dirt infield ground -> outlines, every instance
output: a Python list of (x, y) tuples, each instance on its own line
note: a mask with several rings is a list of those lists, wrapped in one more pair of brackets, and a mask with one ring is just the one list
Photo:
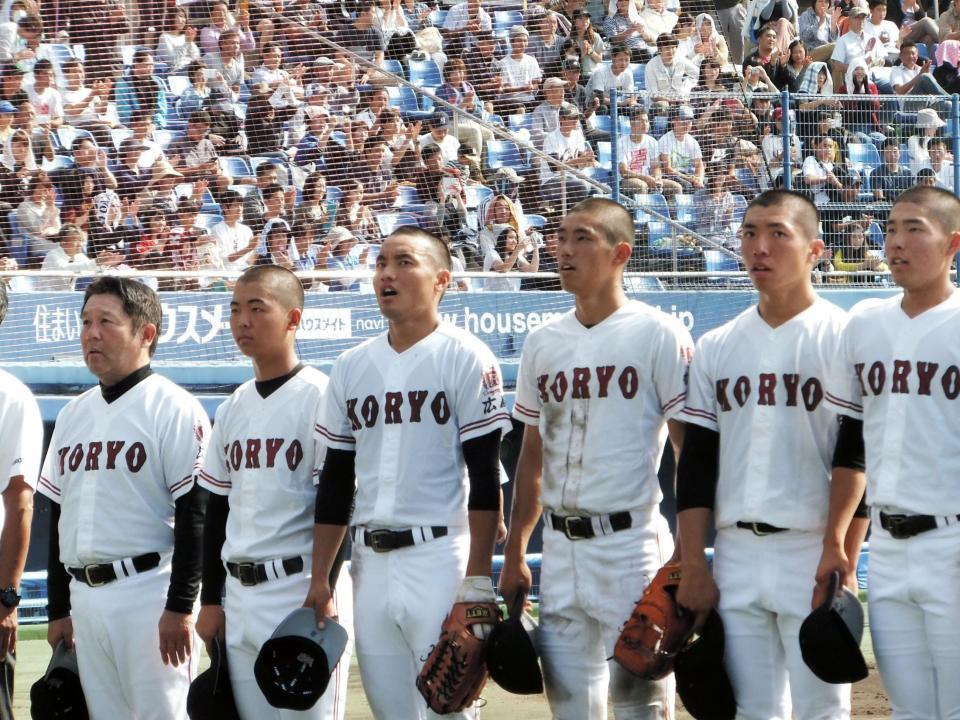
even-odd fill
[[(18, 650), (18, 661), (16, 673), (16, 685), (15, 710), (18, 717), (29, 718), (29, 687), (43, 673), (50, 656), (49, 648), (44, 640), (46, 630), (45, 626), (33, 626), (22, 629)], [(487, 705), (482, 713), (484, 720), (549, 720), (550, 716), (544, 696), (517, 696), (506, 693), (491, 682), (484, 692)], [(869, 647), (865, 647), (871, 674), (868, 679), (856, 685), (853, 692), (853, 720), (890, 716), (889, 707), (875, 667)], [(351, 672), (348, 702), (346, 716), (347, 720), (366, 720), (370, 717), (369, 708), (364, 697), (357, 668), (354, 662)], [(689, 714), (679, 711), (678, 718), (689, 719)], [(202, 666), (207, 666), (205, 657)]]

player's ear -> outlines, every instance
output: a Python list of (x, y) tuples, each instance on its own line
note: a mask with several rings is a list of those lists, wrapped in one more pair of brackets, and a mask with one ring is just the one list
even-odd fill
[(820, 237), (810, 241), (809, 248), (810, 256), (811, 260), (814, 264), (819, 261), (824, 251), (825, 245)]
[(301, 308), (296, 308), (296, 307), (289, 310), (288, 315), (288, 329), (295, 330), (299, 327), (302, 317), (303, 312)]
[(949, 254), (952, 255), (957, 254), (960, 250), (960, 231), (955, 231), (949, 234), (949, 245), (948, 243)]
[(446, 269), (442, 269), (437, 272), (435, 283), (435, 286), (443, 293), (449, 285), (452, 276), (450, 271)]
[(149, 348), (152, 344), (158, 333), (158, 329), (155, 324), (147, 322), (140, 328), (139, 332), (143, 346)]
[(614, 248), (614, 261), (616, 264), (625, 266), (629, 260), (632, 254), (632, 246), (626, 242), (618, 242)]

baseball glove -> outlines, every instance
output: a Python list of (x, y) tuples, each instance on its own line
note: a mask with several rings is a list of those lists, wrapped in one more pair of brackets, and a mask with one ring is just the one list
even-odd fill
[(694, 614), (683, 611), (676, 603), (676, 592), (682, 575), (679, 564), (668, 564), (661, 568), (647, 587), (624, 626), (615, 646), (613, 657), (619, 664), (632, 673), (644, 679), (651, 680), (662, 678), (672, 672), (674, 659), (693, 635), (695, 618)]
[(479, 696), (486, 683), (488, 676), (486, 661), (487, 642), (482, 638), (486, 635), (480, 627), (474, 630), (474, 626), (496, 624), (502, 618), (497, 603), (485, 602), (456, 602), (443, 623), (439, 639), (422, 668), (416, 683), (419, 690), (432, 710), (441, 715), (460, 711), (473, 703)]

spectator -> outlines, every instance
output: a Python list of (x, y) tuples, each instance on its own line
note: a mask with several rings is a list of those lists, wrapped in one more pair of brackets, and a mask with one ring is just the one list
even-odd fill
[(324, 155), (328, 148), (333, 127), (330, 121), (330, 113), (325, 107), (312, 105), (306, 107), (305, 111), (307, 120), (307, 131), (297, 144), (294, 157), (299, 167), (310, 166), (316, 166), (324, 163)]
[(595, 122), (594, 113), (602, 105), (599, 97), (589, 95), (585, 87), (579, 82), (581, 75), (581, 62), (575, 58), (568, 58), (563, 61), (561, 77), (565, 80), (564, 93), (564, 101), (576, 106), (580, 111), (585, 123)]
[(154, 74), (154, 58), (150, 51), (140, 49), (134, 55), (131, 71), (117, 82), (116, 93), (117, 114), (120, 122), (125, 125), (129, 123), (133, 112), (137, 110), (147, 110), (152, 113), (153, 123), (157, 128), (165, 128), (167, 123), (167, 99), (163, 84)]
[(33, 154), (38, 162), (45, 160), (53, 161), (55, 156), (53, 148), (53, 134), (50, 129), (38, 125), (36, 121), (36, 112), (31, 102), (26, 98), (17, 106), (17, 112), (14, 122), (14, 126), (27, 132), (31, 139)]
[(115, 185), (117, 193), (121, 200), (133, 200), (144, 191), (152, 176), (152, 170), (143, 168), (139, 163), (141, 154), (148, 148), (135, 138), (126, 138), (121, 144), (118, 154), (120, 162), (115, 173)]
[(144, 148), (139, 160), (140, 168), (150, 169), (159, 161), (165, 158), (165, 150), (154, 138), (154, 129), (151, 115), (146, 111), (137, 111), (132, 115), (129, 127), (130, 133), (129, 137), (138, 141)]
[[(757, 50), (745, 59), (742, 67), (744, 78), (748, 79), (752, 68), (759, 67), (764, 70), (766, 78), (780, 90), (786, 89), (786, 79), (781, 65), (786, 63), (789, 57), (789, 42), (782, 53), (779, 44), (779, 37), (775, 28), (771, 26), (764, 26), (759, 33)], [(780, 0), (770, 0), (775, 3)]]
[[(96, 259), (92, 259), (82, 252), (84, 237), (80, 228), (72, 224), (64, 224), (57, 235), (57, 245), (50, 250), (43, 259), (40, 270), (93, 275), (102, 267), (114, 267), (123, 261), (123, 255), (109, 250), (101, 251)], [(63, 275), (65, 276), (36, 277), (34, 286), (37, 291), (73, 291), (77, 276)]]
[(375, 10), (376, 6), (374, 0), (359, 0), (356, 7), (356, 20), (352, 23), (344, 25), (336, 35), (336, 42), (351, 52), (376, 65), (381, 66), (385, 57), (386, 39), (376, 22)]
[(215, 239), (218, 250), (218, 255), (227, 269), (238, 271), (245, 269), (249, 264), (251, 256), (256, 251), (258, 240), (249, 226), (242, 223), (243, 198), (239, 193), (233, 190), (229, 190), (224, 193), (220, 205), (223, 215), (223, 220), (211, 228), (211, 234)]
[(0, 100), (4, 100), (9, 102), (16, 107), (22, 102), (28, 100), (27, 94), (22, 88), (25, 71), (19, 64), (10, 62), (0, 64)]
[(661, 170), (658, 140), (648, 134), (650, 124), (647, 111), (639, 107), (634, 107), (630, 114), (630, 133), (628, 137), (620, 137), (618, 162), (621, 175), (621, 188), (628, 193), (639, 193), (658, 192), (670, 196), (682, 191), (681, 187), (676, 181), (663, 179)]
[(565, 38), (557, 33), (558, 26), (557, 15), (553, 11), (547, 10), (534, 18), (530, 18), (529, 23), (536, 26), (536, 32), (529, 37), (528, 54), (536, 60), (544, 75), (556, 75), (559, 71), (561, 49), (564, 43)]
[[(255, 179), (255, 188), (246, 194), (243, 201), (242, 215), (244, 222), (254, 228), (255, 232), (259, 233), (262, 228), (261, 218), (266, 210), (265, 197), (265, 192), (274, 186), (279, 186), (279, 172), (277, 166), (271, 162), (262, 162), (254, 169)], [(291, 188), (288, 194), (292, 208), (295, 198), (295, 188)]]
[[(558, 246), (558, 228), (555, 220), (549, 219), (541, 231), (543, 242), (539, 255), (538, 273), (559, 273)], [(562, 290), (559, 278), (537, 278), (524, 278), (521, 282), (520, 290), (557, 291)]]
[(420, 137), (419, 142), (421, 151), (429, 145), (434, 144), (440, 147), (444, 162), (452, 163), (456, 161), (458, 148), (460, 144), (458, 140), (449, 133), (449, 117), (446, 112), (437, 111), (427, 121), (428, 133)]
[(887, 19), (887, 0), (870, 0), (870, 17), (864, 24), (864, 36), (869, 39), (874, 37), (879, 46), (876, 51), (877, 55), (883, 58), (885, 65), (891, 66), (899, 59), (900, 29), (893, 21)]
[(858, 59), (847, 68), (844, 86), (840, 88), (839, 93), (845, 96), (843, 100), (843, 109), (844, 125), (848, 132), (858, 137), (864, 142), (883, 143), (886, 128), (880, 124), (879, 113), (881, 109), (877, 86), (869, 80), (867, 65)]
[(506, 194), (498, 194), (493, 197), (480, 203), (477, 209), (477, 213), (480, 223), (481, 229), (478, 239), (478, 243), (481, 255), (485, 256), (489, 250), (494, 249), (496, 238), (498, 234), (498, 225), (509, 225), (515, 229), (519, 235), (526, 235), (526, 222), (520, 209)]
[[(930, 58), (925, 58), (922, 64), (918, 64), (918, 48), (913, 42), (904, 42), (900, 48), (900, 64), (891, 69), (890, 82), (895, 94), (902, 96), (911, 95), (935, 95), (948, 96), (948, 92), (940, 85), (931, 72), (932, 64)], [(915, 112), (927, 105), (927, 100), (918, 100), (912, 101), (901, 100), (900, 106), (902, 112)]]
[[(190, 64), (185, 70), (185, 74), (189, 81), (189, 85), (181, 94), (178, 101), (179, 113), (182, 117), (189, 117), (196, 111), (209, 108), (211, 101), (211, 87), (208, 81), (208, 70), (206, 65), (202, 60)], [(221, 88), (225, 87), (225, 81), (218, 77), (216, 84)], [(219, 71), (209, 70), (214, 74)]]
[(87, 77), (91, 81), (114, 78), (120, 75), (123, 65), (119, 47), (132, 28), (126, 14), (125, 3), (118, 0), (83, 0), (83, 2), (62, 3), (59, 7), (65, 7), (68, 15), (70, 43), (84, 46), (84, 66)]
[(949, 40), (960, 40), (960, 0), (952, 0), (950, 6), (946, 11), (941, 13), (938, 21), (939, 33), (939, 41), (942, 42)]
[(672, 33), (678, 18), (677, 14), (667, 9), (663, 0), (646, 0), (644, 7), (640, 14), (640, 19), (650, 34), (657, 38), (662, 35), (668, 34)]
[(861, 60), (870, 68), (884, 65), (886, 60), (886, 52), (882, 45), (877, 38), (867, 36), (864, 30), (865, 19), (871, 14), (867, 11), (860, 7), (854, 7), (850, 12), (848, 20), (848, 31), (841, 36), (837, 42), (831, 57), (834, 85), (840, 85), (850, 65), (857, 60)]
[[(327, 270), (336, 271), (354, 272), (365, 266), (369, 255), (370, 246), (366, 245), (360, 253), (352, 252), (359, 242), (357, 238), (347, 227), (335, 227), (326, 235), (325, 242), (330, 254), (327, 260)], [(360, 281), (356, 278), (339, 277), (326, 280), (330, 291), (350, 291), (355, 292), (360, 290)]]
[(244, 52), (251, 52), (257, 49), (253, 33), (250, 28), (250, 22), (249, 11), (241, 9), (235, 21), (229, 11), (228, 4), (223, 0), (215, 0), (210, 6), (210, 23), (200, 31), (200, 44), (204, 55), (213, 55), (223, 50), (220, 41), (223, 34), (229, 31), (237, 32), (238, 46)]
[(129, 220), (131, 225), (135, 225), (139, 206), (139, 200), (123, 204), (115, 192), (108, 190), (94, 197), (93, 206), (94, 213), (88, 228), (87, 251), (88, 256), (97, 257), (105, 251), (116, 253), (125, 258), (137, 239), (135, 230), (126, 228), (124, 221)]
[(636, 104), (634, 93), (634, 81), (632, 72), (629, 67), (630, 59), (630, 54), (626, 46), (616, 45), (611, 49), (611, 65), (601, 65), (591, 76), (587, 86), (587, 96), (600, 99), (599, 110), (605, 114), (609, 112), (609, 91), (615, 88), (620, 94), (620, 103), (625, 106)]
[(917, 175), (917, 182), (918, 186), (935, 187), (937, 186), (937, 177), (935, 172), (931, 168), (927, 167), (920, 170), (920, 171)]
[(789, 47), (789, 56), (788, 61), (780, 65), (780, 72), (779, 85), (793, 93), (799, 92), (799, 88), (803, 77), (809, 66), (813, 64), (808, 55), (806, 46), (802, 40), (798, 38), (792, 41)]
[(52, 173), (51, 178), (59, 190), (62, 201), (62, 210), (65, 215), (80, 208), (86, 198), (82, 188), (88, 181), (91, 185), (91, 197), (99, 194), (108, 189), (115, 189), (118, 181), (108, 168), (106, 152), (98, 148), (89, 137), (79, 137), (73, 140), (72, 151), (74, 166), (69, 169)]
[(468, 143), (482, 154), (483, 142), (493, 139), (493, 132), (473, 121), (473, 117), (484, 118), (485, 114), (474, 88), (467, 80), (466, 63), (461, 59), (455, 58), (447, 61), (443, 68), (444, 84), (436, 91), (437, 97), (463, 110), (464, 114), (458, 115), (456, 125), (456, 136), (459, 141)]
[(799, 38), (806, 46), (810, 59), (817, 61), (829, 61), (840, 33), (840, 22), (842, 15), (842, 9), (829, 0), (815, 0), (812, 6), (806, 9), (799, 17)]
[(896, 201), (900, 194), (914, 185), (914, 177), (909, 169), (900, 165), (900, 148), (899, 141), (895, 138), (887, 138), (882, 145), (881, 153), (882, 165), (871, 174), (870, 183), (875, 201), (892, 203)]
[(805, 142), (822, 134), (818, 126), (825, 117), (832, 117), (833, 112), (839, 110), (842, 106), (840, 99), (834, 96), (833, 91), (832, 78), (826, 64), (821, 62), (812, 62), (801, 76), (798, 89), (800, 97), (798, 103), (798, 133)]
[[(210, 69), (218, 73), (213, 88), (221, 90), (231, 102), (237, 102), (241, 88), (245, 82), (245, 61), (242, 53), (241, 36), (236, 30), (226, 30), (218, 36), (218, 46), (219, 52), (208, 54), (205, 58), (205, 62)], [(216, 3), (215, 8), (221, 6)]]
[(672, 119), (672, 129), (659, 138), (658, 149), (664, 178), (675, 182), (680, 185), (685, 193), (704, 187), (705, 168), (699, 143), (690, 132), (694, 115), (691, 106), (683, 105), (678, 108)]
[(500, 92), (502, 81), (500, 62), (495, 55), (496, 41), (491, 31), (478, 31), (475, 35), (475, 49), (463, 58), (467, 69), (466, 78), (473, 86), (479, 99), (484, 103), (484, 109), (492, 109), (492, 103)]
[(278, 183), (268, 186), (262, 190), (263, 206), (263, 212), (258, 215), (248, 215), (244, 212), (244, 220), (254, 233), (260, 233), (271, 220), (280, 219), (286, 219), (287, 204), (285, 191)]
[(677, 39), (670, 35), (663, 35), (657, 39), (658, 54), (645, 67), (645, 85), (647, 93), (647, 108), (655, 107), (658, 113), (666, 113), (670, 107), (685, 103), (691, 89), (696, 83), (697, 71), (689, 62), (676, 56)]
[(9, 138), (15, 130), (13, 126), (13, 122), (16, 112), (15, 107), (9, 102), (4, 100), (0, 100), (0, 147), (4, 146)]
[(501, 89), (496, 101), (496, 109), (502, 114), (511, 114), (533, 102), (542, 77), (541, 69), (535, 58), (525, 53), (528, 43), (529, 32), (521, 25), (515, 25), (510, 30), (511, 53), (500, 61), (501, 73)]
[(292, 153), (286, 152), (284, 148), (284, 123), (292, 114), (292, 109), (288, 107), (280, 109), (273, 105), (271, 92), (257, 93), (251, 94), (247, 108), (244, 130), (247, 140), (247, 149), (250, 156), (275, 157), (287, 161)]
[(364, 142), (361, 165), (354, 169), (354, 177), (363, 184), (365, 190), (364, 203), (377, 210), (385, 210), (393, 206), (399, 194), (398, 184), (394, 179), (389, 163), (385, 163), (386, 145), (381, 138), (371, 137)]
[(272, 91), (280, 89), (286, 94), (285, 100), (291, 105), (302, 102), (304, 97), (304, 90), (302, 82), (306, 67), (302, 64), (297, 65), (289, 71), (281, 67), (283, 56), (282, 50), (279, 44), (270, 42), (264, 45), (261, 51), (262, 64), (252, 72), (250, 81), (251, 85), (264, 85)]
[(588, 79), (601, 62), (607, 48), (606, 43), (600, 34), (593, 26), (590, 14), (582, 10), (573, 12), (573, 28), (569, 39), (574, 43), (579, 63), (578, 70), (582, 71), (582, 77)]
[(202, 179), (213, 185), (214, 191), (218, 196), (230, 186), (231, 179), (221, 172), (218, 162), (218, 154), (213, 143), (208, 137), (212, 116), (207, 112), (202, 110), (194, 113), (188, 121), (186, 131), (171, 143), (167, 149), (167, 156), (173, 169), (191, 181)]
[[(782, 119), (782, 108), (776, 108), (774, 119), (760, 122), (761, 148), (766, 165), (773, 171), (783, 169), (783, 159), (784, 139), (782, 133), (783, 126)], [(792, 168), (797, 169), (802, 161), (799, 136), (793, 133), (790, 142)], [(755, 195), (763, 188), (757, 187)]]
[(457, 163), (463, 179), (465, 183), (477, 183), (486, 185), (487, 182), (483, 175), (480, 160), (480, 155), (472, 146), (467, 143), (462, 143), (458, 149), (458, 156)]
[(355, 179), (349, 181), (342, 187), (343, 197), (337, 217), (337, 225), (347, 228), (351, 233), (364, 240), (372, 242), (379, 238), (379, 231), (374, 213), (369, 204), (365, 203), (365, 188), (361, 182)]
[(60, 214), (55, 202), (54, 187), (46, 174), (38, 174), (31, 178), (27, 187), (27, 195), (17, 208), (17, 222), (28, 243), (28, 265), (34, 267), (39, 266), (44, 255), (56, 246), (54, 238), (61, 228)]
[(934, 172), (936, 176), (936, 186), (954, 192), (954, 169), (953, 162), (948, 159), (948, 152), (946, 142), (943, 138), (935, 137), (930, 140), (927, 146), (927, 151), (929, 158), (929, 166)]
[(53, 84), (53, 67), (51, 61), (44, 59), (40, 59), (35, 64), (33, 72), (34, 78), (33, 84), (27, 86), (26, 92), (37, 113), (37, 122), (39, 126), (49, 129), (55, 129), (61, 126), (64, 121), (62, 96)]
[(334, 224), (338, 209), (336, 201), (328, 198), (326, 179), (320, 172), (312, 172), (307, 177), (304, 184), (302, 202), (295, 208), (293, 224), (295, 229), (299, 227), (309, 227), (321, 232), (326, 233)]
[(701, 152), (705, 159), (705, 166), (710, 174), (726, 174), (733, 177), (740, 146), (740, 139), (733, 134), (733, 114), (726, 106), (708, 107), (700, 116), (700, 127), (706, 129), (698, 134), (702, 137)]
[(763, 33), (766, 29), (772, 29), (776, 35), (776, 51), (785, 60), (790, 43), (798, 34), (798, 21), (799, 11), (796, 0), (748, 0), (746, 13), (748, 18), (744, 24), (742, 34), (744, 38), (751, 39), (756, 35), (758, 44)]
[(191, 64), (200, 60), (200, 50), (196, 41), (198, 32), (196, 27), (190, 25), (187, 10), (183, 7), (174, 7), (167, 10), (164, 22), (164, 30), (159, 36), (156, 51), (156, 58), (167, 65), (169, 74), (175, 74)]
[(846, 230), (843, 234), (843, 244), (834, 252), (832, 260), (835, 270), (839, 272), (858, 273), (841, 278), (841, 282), (867, 284), (880, 282), (875, 273), (885, 273), (888, 269), (882, 258), (875, 254), (868, 246), (864, 230), (859, 222), (851, 222), (846, 225)]
[(369, 129), (369, 135), (375, 135), (379, 134), (381, 127), (381, 119), (384, 112), (388, 107), (388, 98), (386, 90), (382, 88), (375, 87), (361, 95), (361, 106), (365, 106), (362, 112), (358, 110), (357, 119), (365, 122)]
[(901, 0), (888, 6), (887, 19), (891, 20), (899, 29), (900, 48), (907, 42), (926, 45), (929, 56), (933, 56), (935, 47), (939, 39), (940, 29), (937, 23), (920, 4), (920, 0)]
[(638, 15), (631, 17), (632, 0), (616, 0), (615, 10), (605, 17), (602, 28), (608, 43), (619, 45), (624, 45), (629, 49), (632, 62), (639, 63), (649, 62), (653, 55), (651, 48), (657, 43), (657, 34), (648, 28)]
[(721, 35), (727, 39), (729, 51), (730, 62), (737, 66), (741, 64), (744, 58), (743, 28), (746, 22), (746, 9), (744, 3), (740, 0), (715, 0), (714, 7), (719, 25), (718, 29)]
[(913, 173), (918, 176), (921, 169), (930, 167), (928, 148), (930, 142), (937, 137), (938, 133), (946, 124), (933, 108), (925, 108), (918, 111), (915, 128), (918, 133), (911, 136), (907, 142), (910, 159), (910, 168)]
[[(140, 237), (128, 253), (127, 259), (130, 264), (136, 267), (154, 269), (172, 269), (171, 250), (170, 246), (172, 235), (168, 226), (166, 213), (164, 208), (150, 204), (146, 209), (139, 214)], [(173, 281), (166, 278), (162, 285), (168, 289), (172, 289)]]
[(708, 179), (705, 187), (696, 192), (694, 198), (696, 232), (716, 244), (732, 250), (739, 250), (739, 242), (731, 229), (735, 208), (734, 200), (729, 188), (734, 179), (727, 175), (713, 173)]
[(488, 33), (492, 32), (492, 22), (489, 14), (483, 8), (480, 0), (467, 0), (451, 6), (443, 25), (446, 49), (449, 56), (454, 56), (472, 48), (480, 32)]
[[(493, 248), (484, 256), (483, 272), (497, 272), (505, 275), (521, 272), (537, 272), (539, 267), (539, 249), (536, 244), (525, 241), (521, 243), (517, 231), (509, 225), (500, 226)], [(485, 291), (498, 291), (515, 292), (520, 290), (521, 278), (517, 277), (485, 278), (483, 287)], [(525, 256), (530, 254), (530, 260)]]
[(706, 58), (716, 62), (722, 67), (729, 63), (729, 53), (726, 42), (721, 34), (717, 30), (711, 15), (702, 13), (696, 16), (695, 22), (696, 30), (691, 39), (693, 52), (691, 59), (692, 64), (698, 68)]
[[(315, 242), (317, 232), (315, 227), (311, 225), (303, 226), (294, 225), (292, 229), (293, 243), (297, 255), (297, 259), (294, 264), (294, 270), (301, 271), (312, 271), (318, 268), (325, 269), (330, 252), (326, 244), (319, 244)], [(304, 279), (302, 280), (305, 289), (316, 286), (320, 289), (327, 290), (327, 285)]]
[(32, 149), (29, 135), (21, 130), (16, 130), (6, 141), (1, 161), (3, 166), (0, 172), (0, 191), (7, 211), (12, 210), (28, 197), (27, 189), (30, 181), (37, 173), (38, 169)]
[[(179, 195), (176, 189), (177, 184), (183, 181), (184, 176), (172, 167), (169, 162), (164, 159), (159, 161), (153, 166), (150, 181), (139, 197), (143, 205), (158, 208), (162, 208), (164, 212), (172, 214), (176, 212)], [(207, 189), (207, 180), (200, 180), (193, 183), (193, 191), (191, 197), (202, 198)]]
[(293, 271), (299, 257), (291, 237), (290, 228), (286, 220), (279, 218), (268, 220), (261, 233), (261, 239), (258, 248), (258, 258), (255, 265), (277, 265)]
[(554, 131), (559, 127), (559, 109), (564, 100), (564, 93), (565, 83), (561, 78), (551, 77), (544, 82), (542, 91), (543, 101), (532, 111), (532, 129), (530, 133), (530, 142), (538, 149), (542, 149), (544, 136)]
[[(587, 143), (579, 126), (580, 113), (575, 106), (565, 103), (560, 106), (558, 128), (544, 137), (543, 152), (558, 160), (565, 165), (577, 169), (595, 167), (597, 163), (592, 149)], [(565, 202), (567, 207), (571, 207), (588, 196), (591, 188), (590, 184), (568, 173), (561, 172), (560, 166), (541, 160), (539, 173), (541, 197), (548, 204), (560, 202), (565, 186)]]
[(9, 61), (14, 62), (34, 60), (36, 56), (35, 50), (44, 30), (40, 18), (34, 15), (27, 15), (14, 22), (8, 22), (0, 24), (0, 61)]
[(63, 62), (62, 68), (65, 80), (65, 88), (62, 93), (63, 113), (64, 122), (71, 126), (89, 131), (94, 137), (98, 145), (109, 147), (112, 142), (111, 130), (119, 126), (119, 122), (110, 108), (109, 101), (112, 89), (111, 79), (104, 78), (94, 81), (89, 88), (85, 84), (85, 74), (82, 63), (74, 58)]
[(851, 194), (850, 189), (854, 187), (854, 183), (842, 167), (834, 162), (835, 144), (831, 137), (821, 137), (815, 142), (814, 153), (805, 159), (802, 167), (803, 183), (804, 187), (813, 192), (814, 203), (819, 207), (835, 202), (853, 202), (856, 198), (856, 189)]

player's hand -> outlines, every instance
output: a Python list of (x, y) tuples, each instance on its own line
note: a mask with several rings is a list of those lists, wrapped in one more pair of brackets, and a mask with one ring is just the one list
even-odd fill
[(719, 599), (719, 592), (714, 579), (706, 563), (702, 561), (695, 562), (681, 562), (682, 574), (680, 584), (677, 591), (677, 601), (680, 606), (696, 615), (696, 626), (700, 628), (712, 609), (716, 607)]
[(209, 652), (214, 639), (218, 639), (222, 641), (225, 639), (225, 614), (222, 605), (203, 605), (200, 610), (197, 617), (196, 628), (197, 633), (206, 646)]
[(499, 581), (498, 589), (505, 602), (510, 606), (518, 594), (528, 595), (532, 586), (532, 574), (528, 565), (524, 559), (517, 562), (509, 561), (505, 558)]
[(57, 644), (62, 640), (68, 650), (74, 649), (74, 633), (72, 624), (72, 620), (69, 616), (48, 623), (47, 641), (52, 648), (56, 648)]
[(842, 546), (829, 545), (824, 547), (815, 577), (815, 584), (811, 604), (811, 609), (816, 609), (825, 601), (832, 573), (838, 571), (844, 584), (848, 584), (848, 576), (852, 574), (855, 583), (855, 568), (851, 574), (849, 560)]
[(313, 607), (318, 627), (323, 628), (325, 618), (337, 616), (336, 608), (334, 603), (332, 591), (328, 582), (322, 580), (311, 582), (310, 588), (303, 605), (305, 607)]
[(0, 658), (5, 657), (15, 651), (17, 636), (17, 612), (15, 608), (8, 608), (4, 606), (0, 606)]
[[(508, 530), (503, 517), (502, 514), (498, 522), (498, 527), (497, 532), (496, 543), (498, 546), (502, 544), (507, 540)], [(528, 232), (532, 229), (528, 228)]]
[(159, 631), (159, 647), (162, 661), (166, 665), (178, 666), (182, 663), (186, 663), (191, 655), (192, 647), (193, 621), (192, 615), (165, 610), (162, 615), (158, 625)]

